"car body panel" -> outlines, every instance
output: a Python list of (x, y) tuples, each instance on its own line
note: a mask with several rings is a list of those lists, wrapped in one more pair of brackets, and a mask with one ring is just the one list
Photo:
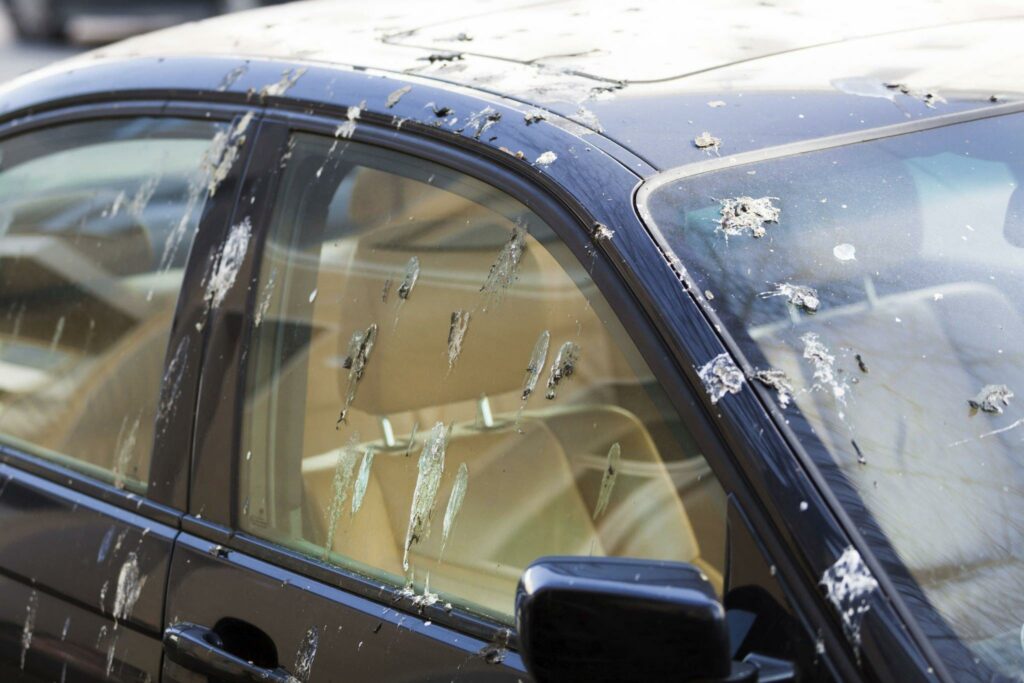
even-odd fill
[[(0, 565), (5, 575), (0, 584), (0, 654), (9, 667), (5, 679), (17, 674), (23, 680), (54, 680), (65, 667), (72, 677), (97, 678), (111, 673), (113, 680), (138, 681), (159, 675), (164, 595), (176, 529), (112, 506), (7, 465), (0, 465)], [(10, 666), (10, 662), (23, 662), (20, 667)]]
[[(824, 135), (833, 135), (987, 104), (990, 97), (1020, 99), (1020, 90), (1013, 88), (1021, 12), (1013, 2), (991, 2), (962, 4), (906, 3), (897, 8), (881, 2), (846, 6), (804, 1), (769, 5), (736, 1), (687, 7), (674, 3), (609, 3), (597, 9), (575, 0), (524, 6), (509, 2), (493, 4), (482, 14), (456, 4), (400, 3), (377, 7), (327, 1), (264, 9), (165, 30), (102, 49), (53, 68), (52, 73), (107, 60), (139, 57), (226, 56), (374, 69), (417, 76), (480, 90), (560, 113), (606, 136), (661, 169), (701, 160), (706, 153), (691, 143), (705, 129), (724, 141), (720, 152), (727, 154)], [(885, 83), (907, 85), (908, 95), (886, 87)], [(923, 101), (928, 92), (946, 101)]]
[[(761, 397), (748, 385), (728, 401), (713, 405), (702, 390), (696, 368), (729, 349), (729, 342), (684, 284), (682, 263), (670, 263), (638, 217), (631, 198), (639, 181), (663, 168), (707, 161), (707, 153), (689, 146), (689, 130), (663, 124), (666, 117), (678, 123), (696, 110), (694, 131), (715, 121), (714, 133), (737, 142), (726, 154), (853, 131), (980, 106), (977, 89), (944, 108), (793, 82), (793, 54), (812, 64), (816, 50), (862, 50), (875, 43), (775, 43), (702, 66), (708, 73), (608, 90), (606, 81), (578, 73), (584, 62), (557, 74), (568, 100), (528, 99), (505, 87), (518, 72), (527, 89), (552, 85), (550, 65), (524, 50), (430, 62), (431, 48), (412, 45), (398, 20), (381, 15), (323, 20), (328, 5), (312, 4), (305, 8), (274, 10), (220, 20), (132, 41), (25, 78), (0, 90), (0, 134), (56, 112), (96, 106), (115, 112), (135, 101), (172, 101), (167, 110), (258, 110), (266, 117), (265, 148), (280, 153), (282, 137), (271, 129), (289, 124), (329, 133), (353, 106), (362, 106), (356, 138), (412, 151), (430, 146), (464, 156), (478, 178), (505, 184), (532, 208), (546, 201), (566, 215), (560, 235), (580, 259), (592, 259), (594, 277), (698, 439), (748, 529), (743, 552), (732, 554), (750, 570), (730, 572), (739, 581), (765, 584), (764, 572), (741, 558), (765, 555), (794, 616), (820, 643), (832, 674), (841, 679), (869, 677), (898, 680), (949, 678), (901, 600), (887, 584), (871, 595), (858, 651), (845, 643), (838, 617), (825, 602), (818, 581), (845, 549), (856, 542), (856, 530), (811, 463), (777, 430)], [(174, 332), (204, 359), (191, 368), (187, 395), (199, 392), (193, 459), (191, 423), (184, 420), (171, 448), (154, 455), (173, 491), (162, 501), (184, 509), (186, 473), (192, 471), (186, 551), (203, 556), (202, 573), (176, 563), (167, 620), (213, 618), (217, 590), (201, 588), (203, 573), (269, 589), (268, 577), (289, 572), (310, 577), (311, 592), (332, 601), (372, 600), (355, 608), (361, 621), (389, 604), (388, 593), (348, 575), (235, 534), (231, 420), (239, 360), (245, 352), (243, 318), (218, 314), (203, 322), (202, 277), (229, 224), (234, 204), (218, 201), (217, 218), (195, 245)], [(271, 203), (272, 155), (233, 168), (229, 194), (267, 214)], [(498, 627), (463, 615), (437, 615), (441, 642), (459, 630), (476, 646)], [(751, 85), (742, 108), (708, 107), (707, 101), (740, 81)], [(245, 311), (252, 263), (247, 264), (226, 300), (238, 311)], [(466, 119), (491, 107), (502, 119), (478, 138)], [(286, 654), (310, 623), (304, 616), (289, 619), (281, 647)], [(434, 635), (409, 605), (396, 606), (426, 643)], [(771, 73), (777, 59), (777, 80), (743, 81), (741, 74), (753, 63)], [(612, 240), (591, 241), (594, 221), (615, 229)], [(430, 7), (433, 21), (455, 20), (463, 10)], [(994, 5), (963, 19), (1001, 16), (1007, 9)], [(546, 108), (545, 121), (526, 123), (535, 105)], [(581, 104), (596, 115), (606, 133), (597, 135), (593, 119), (580, 113)], [(552, 165), (536, 165), (535, 159), (550, 150), (559, 158)], [(197, 56), (194, 46), (205, 41), (215, 53)], [(406, 85), (412, 88), (389, 107), (389, 97)], [(821, 117), (808, 125), (798, 115), (807, 111)], [(913, 28), (902, 14), (892, 30)], [(307, 31), (316, 20), (322, 24), (319, 39)], [(225, 546), (227, 555), (210, 554), (211, 544)], [(337, 26), (345, 24), (353, 39), (345, 42)], [(30, 460), (12, 454), (7, 460), (20, 466)], [(292, 607), (267, 593), (283, 612)], [(345, 44), (347, 59), (332, 49)], [(232, 42), (233, 34), (251, 42)]]
[[(264, 631), (276, 646), (278, 663), (295, 676), (304, 658), (309, 660), (307, 681), (335, 681), (343, 671), (345, 681), (399, 680), (422, 683), (455, 680), (489, 681), (513, 683), (526, 677), (524, 666), (517, 652), (501, 651), (500, 660), (489, 663), (481, 653), (489, 643), (395, 608), (387, 600), (362, 598), (335, 587), (188, 534), (182, 534), (177, 547), (169, 585), (168, 622), (186, 621), (212, 627), (227, 614)], [(179, 667), (168, 662), (163, 681), (187, 683), (194, 679)]]

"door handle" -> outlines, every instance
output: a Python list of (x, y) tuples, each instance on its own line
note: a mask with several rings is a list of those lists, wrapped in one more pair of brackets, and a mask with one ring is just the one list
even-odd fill
[(166, 628), (163, 638), (163, 646), (167, 657), (173, 662), (189, 670), (212, 677), (216, 680), (244, 683), (291, 683), (296, 680), (282, 667), (270, 668), (258, 666), (225, 650), (221, 638), (212, 630), (206, 627), (189, 623), (179, 623)]

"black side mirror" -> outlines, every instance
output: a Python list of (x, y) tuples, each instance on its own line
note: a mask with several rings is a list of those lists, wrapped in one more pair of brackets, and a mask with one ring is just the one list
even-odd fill
[(583, 680), (593, 683), (638, 680), (654, 683), (662, 681), (757, 681), (757, 668), (749, 664), (732, 662), (724, 610), (706, 577), (694, 566), (681, 563), (598, 557), (545, 557), (531, 564), (521, 576), (516, 599), (516, 620), (523, 660), (537, 683), (560, 683)]

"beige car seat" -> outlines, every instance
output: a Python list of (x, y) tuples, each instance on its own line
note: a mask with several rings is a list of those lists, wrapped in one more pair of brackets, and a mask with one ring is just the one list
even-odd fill
[[(489, 304), (480, 287), (516, 223), (468, 199), (421, 182), (369, 169), (359, 169), (348, 214), (358, 236), (324, 243), (318, 272), (309, 281), (316, 292), (309, 357), (296, 357), (289, 372), (307, 373), (303, 473), (314, 511), (329, 509), (337, 450), (354, 437), (360, 452), (371, 446), (377, 450), (363, 508), (353, 516), (346, 512), (336, 531), (333, 550), (401, 578), (403, 552), (422, 438), (438, 420), (453, 427), (430, 537), (411, 548), (410, 561), (418, 584), (429, 577), (431, 587), (500, 614), (509, 614), (517, 578), (525, 564), (544, 554), (622, 554), (701, 562), (697, 541), (672, 479), (643, 423), (628, 410), (590, 398), (615, 394), (608, 387), (640, 381), (586, 298), (597, 294), (578, 267), (567, 272), (557, 257), (572, 259), (560, 243), (542, 244), (529, 235), (515, 283)], [(560, 386), (555, 401), (544, 399), (547, 365), (516, 429), (522, 381), (533, 346), (543, 329), (550, 332), (549, 365), (563, 341), (575, 341), (582, 349), (576, 373)], [(378, 336), (346, 423), (335, 429), (349, 379), (342, 360), (353, 332), (378, 324)], [(592, 517), (608, 450), (618, 440), (623, 450), (623, 472), (608, 512), (595, 523)], [(456, 471), (465, 462), (469, 472), (467, 494), (453, 532), (441, 551), (442, 520)], [(461, 355), (449, 369), (447, 345), (451, 313), (459, 308), (472, 312)], [(420, 259), (420, 278), (406, 301), (395, 293), (411, 256)], [(414, 445), (406, 448), (413, 425), (419, 425)], [(382, 293), (387, 279), (393, 282), (386, 302)], [(394, 439), (381, 435), (384, 418)], [(477, 197), (481, 203), (494, 196), (490, 191)], [(574, 282), (568, 272), (580, 273), (581, 283)]]

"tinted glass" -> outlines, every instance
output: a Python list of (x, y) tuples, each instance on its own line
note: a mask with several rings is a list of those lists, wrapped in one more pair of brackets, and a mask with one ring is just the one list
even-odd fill
[(29, 133), (0, 142), (0, 440), (139, 492), (145, 488), (161, 379), (169, 331), (189, 247), (208, 193), (208, 150), (222, 125), (173, 119), (126, 119), (77, 123)]
[[(1019, 116), (1006, 116), (732, 168), (669, 183), (653, 193), (647, 206), (700, 292), (711, 292), (710, 302), (742, 349), (753, 370), (782, 370), (791, 388), (784, 398), (766, 385), (798, 439), (817, 461), (941, 649), (959, 679), (990, 679), (981, 663), (1016, 678), (1022, 671), (1024, 516), (1024, 412), (1013, 392), (1024, 392), (1024, 191), (1020, 186), (1024, 172), (1023, 121)], [(763, 202), (731, 202), (740, 196)]]
[(545, 554), (620, 555), (696, 562), (720, 588), (724, 553), (724, 499), (709, 467), (582, 265), (535, 214), (503, 193), (439, 165), (387, 151), (300, 134), (296, 137), (255, 287), (241, 459), (242, 529), (417, 594), (421, 600), (442, 600), (508, 621), (520, 572), (530, 561)]

